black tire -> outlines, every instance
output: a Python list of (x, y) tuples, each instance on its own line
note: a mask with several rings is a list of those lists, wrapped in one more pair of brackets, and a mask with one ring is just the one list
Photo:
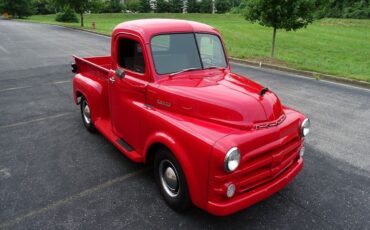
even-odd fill
[[(91, 119), (91, 114), (90, 109), (88, 105), (88, 103), (85, 97), (82, 97), (80, 103), (80, 108), (82, 120), (85, 127), (89, 132), (94, 133), (96, 132), (96, 129)], [(86, 108), (87, 106), (88, 111), (88, 115), (87, 113)]]
[[(174, 210), (178, 212), (184, 211), (190, 208), (192, 205), (187, 184), (185, 176), (181, 167), (177, 160), (169, 150), (165, 148), (160, 148), (157, 152), (155, 156), (154, 163), (154, 174), (156, 182), (159, 188), (161, 194), (168, 205)], [(177, 181), (177, 186), (172, 186), (172, 190), (168, 185), (165, 179), (164, 175), (167, 168), (171, 168), (176, 175)]]

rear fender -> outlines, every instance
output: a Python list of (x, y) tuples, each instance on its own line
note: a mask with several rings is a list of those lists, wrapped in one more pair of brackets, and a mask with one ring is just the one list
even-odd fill
[(108, 110), (108, 104), (104, 101), (108, 99), (108, 95), (104, 95), (107, 94), (103, 88), (103, 84), (90, 78), (84, 76), (80, 74), (76, 74), (73, 80), (74, 98), (76, 104), (80, 103), (79, 102), (78, 96), (81, 95), (85, 97), (89, 104), (91, 112), (91, 117), (93, 121), (95, 121), (100, 118), (105, 116)]

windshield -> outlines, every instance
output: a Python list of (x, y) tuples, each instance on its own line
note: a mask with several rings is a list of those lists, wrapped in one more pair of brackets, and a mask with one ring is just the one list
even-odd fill
[(189, 69), (197, 69), (218, 68), (216, 67), (225, 68), (227, 65), (226, 60), (222, 44), (218, 36), (210, 34), (200, 33), (184, 33), (180, 34), (173, 34), (157, 35), (151, 39), (151, 48), (155, 67), (158, 74), (167, 74), (179, 72)]

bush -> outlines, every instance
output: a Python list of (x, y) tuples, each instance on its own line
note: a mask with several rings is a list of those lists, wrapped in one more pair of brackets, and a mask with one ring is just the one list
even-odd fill
[(142, 13), (146, 13), (151, 12), (150, 0), (140, 0), (140, 12)]
[(200, 13), (212, 13), (212, 0), (202, 0), (199, 4), (199, 9)]
[(370, 7), (369, 0), (345, 0), (347, 1), (339, 0), (316, 0), (315, 5), (316, 8), (315, 17), (320, 18), (326, 17), (335, 18), (351, 18), (366, 19), (370, 18)]
[(120, 1), (118, 0), (109, 0), (111, 1), (106, 1), (105, 3), (104, 12), (109, 13), (117, 13), (121, 12), (124, 8)]
[(62, 12), (57, 13), (55, 20), (59, 22), (79, 22), (77, 16), (73, 10), (69, 8), (67, 8)]
[(49, 0), (34, 0), (33, 3), (34, 13), (42, 15), (51, 14), (55, 13), (55, 6), (53, 6)]
[(196, 1), (198, 0), (188, 0), (187, 11), (189, 13), (199, 13), (199, 6), (201, 4)]
[(0, 0), (0, 14), (6, 12), (10, 15), (11, 15), (15, 18), (24, 18), (32, 15), (34, 12), (32, 1), (26, 0)]
[(140, 11), (140, 1), (136, 0), (129, 0), (131, 1), (127, 1), (126, 4), (127, 10), (129, 10), (133, 12), (137, 12)]
[(157, 0), (156, 12), (159, 13), (161, 13), (170, 12), (171, 8), (171, 4), (167, 1), (163, 0)]
[(230, 10), (231, 6), (231, 2), (228, 0), (216, 0), (215, 3), (217, 11), (217, 13), (224, 13)]
[(355, 2), (351, 7), (348, 7), (344, 8), (343, 17), (346, 18), (353, 18), (362, 19), (366, 19), (370, 18), (370, 5), (369, 7), (366, 1)]
[(168, 12), (174, 13), (178, 13), (182, 12), (182, 10), (183, 4), (181, 0), (171, 0), (169, 1), (170, 5), (170, 11)]

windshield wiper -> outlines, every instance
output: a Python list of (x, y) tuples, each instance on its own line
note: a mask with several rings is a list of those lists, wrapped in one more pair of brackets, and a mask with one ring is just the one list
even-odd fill
[(197, 68), (185, 68), (187, 69), (183, 69), (177, 72), (171, 73), (169, 76), (171, 77), (178, 74), (185, 72), (196, 70), (201, 70)]

